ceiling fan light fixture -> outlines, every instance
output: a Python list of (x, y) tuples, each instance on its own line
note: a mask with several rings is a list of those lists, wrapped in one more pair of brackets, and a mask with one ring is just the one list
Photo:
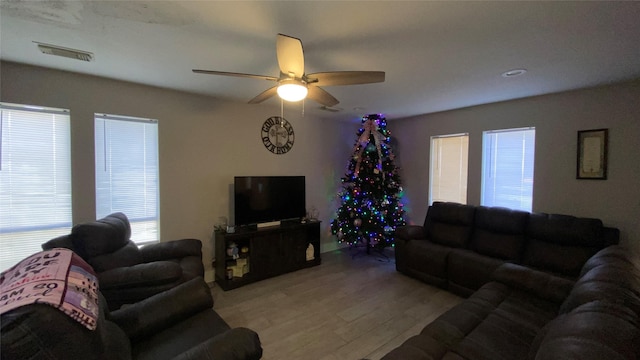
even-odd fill
[(281, 82), (277, 89), (278, 95), (284, 100), (292, 102), (296, 102), (302, 100), (307, 97), (308, 89), (306, 84), (304, 81), (292, 79), (288, 79)]

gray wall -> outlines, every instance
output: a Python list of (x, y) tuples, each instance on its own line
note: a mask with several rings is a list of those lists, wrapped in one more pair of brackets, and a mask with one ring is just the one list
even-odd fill
[[(605, 225), (619, 227), (622, 241), (640, 247), (640, 81), (618, 85), (567, 92), (467, 108), (451, 111), (389, 121), (393, 123), (394, 135), (399, 139), (398, 160), (403, 169), (403, 179), (410, 222), (421, 224), (424, 220), (428, 204), (430, 136), (468, 132), (470, 137), (468, 204), (480, 205), (482, 131), (486, 130), (534, 126), (536, 130), (536, 144), (533, 204), (533, 212), (561, 213), (602, 219)], [(577, 130), (609, 128), (608, 180), (576, 180)]]
[[(203, 240), (207, 281), (212, 279), (213, 273), (210, 267), (213, 244), (211, 231), (219, 216), (229, 216), (230, 208), (229, 193), (234, 175), (305, 175), (307, 179), (307, 207), (317, 206), (322, 222), (322, 252), (338, 248), (335, 239), (330, 235), (329, 222), (338, 206), (337, 191), (351, 154), (359, 123), (302, 116), (295, 106), (285, 110), (285, 116), (294, 126), (297, 141), (289, 153), (277, 156), (265, 150), (259, 138), (259, 128), (266, 118), (281, 113), (277, 103), (248, 106), (208, 97), (101, 78), (6, 62), (0, 62), (0, 101), (71, 109), (73, 181), (73, 223), (95, 220), (93, 124), (93, 113), (106, 113), (159, 119), (161, 231), (162, 241), (193, 236)], [(633, 103), (640, 99), (640, 82), (563, 93), (474, 107), (404, 119), (388, 119), (405, 193), (404, 199), (410, 223), (422, 223), (427, 209), (430, 135), (470, 132), (468, 204), (480, 203), (481, 139), (483, 130), (536, 126), (536, 150), (533, 211), (602, 218), (606, 225), (621, 228), (623, 241), (640, 246), (640, 139), (640, 108)], [(577, 130), (608, 128), (610, 145), (608, 181), (575, 180)]]
[(336, 195), (352, 144), (350, 137), (354, 140), (357, 125), (301, 115), (300, 106), (285, 107), (285, 116), (293, 125), (296, 139), (292, 150), (285, 155), (275, 155), (265, 149), (259, 136), (262, 123), (269, 117), (281, 114), (279, 103), (272, 101), (266, 105), (251, 105), (230, 103), (213, 98), (124, 82), (7, 62), (0, 63), (1, 77), (0, 100), (5, 102), (63, 108), (71, 110), (73, 206), (73, 223), (95, 220), (94, 159), (94, 112), (159, 119), (160, 193), (160, 229), (162, 241), (191, 237), (203, 240), (204, 260), (208, 281), (212, 280), (213, 272), (210, 265), (213, 251), (212, 229), (220, 216), (231, 217), (230, 189), (235, 175), (306, 175), (307, 207), (317, 206), (322, 222), (322, 252), (337, 248), (334, 238), (330, 236), (329, 223), (336, 206)]

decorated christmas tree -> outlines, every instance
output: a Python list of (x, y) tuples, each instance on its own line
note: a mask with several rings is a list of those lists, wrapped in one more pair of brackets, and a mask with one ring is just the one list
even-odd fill
[(331, 228), (332, 234), (336, 235), (338, 242), (355, 246), (362, 245), (367, 246), (367, 251), (373, 247), (380, 249), (394, 245), (394, 235), (396, 227), (405, 224), (403, 206), (400, 200), (402, 189), (397, 168), (394, 164), (394, 157), (390, 145), (390, 134), (387, 128), (386, 120), (383, 116), (376, 114), (363, 116), (362, 125), (357, 134), (357, 138), (347, 172), (342, 179), (342, 189), (339, 195), (342, 204), (337, 211), (336, 218), (331, 221)]

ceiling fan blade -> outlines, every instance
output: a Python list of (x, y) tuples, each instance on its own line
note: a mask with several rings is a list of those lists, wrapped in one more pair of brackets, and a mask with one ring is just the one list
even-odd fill
[(284, 74), (289, 75), (293, 74), (297, 78), (301, 78), (304, 73), (304, 55), (301, 40), (293, 37), (281, 34), (278, 34), (277, 39), (276, 48), (278, 64), (281, 72)]
[(252, 104), (257, 104), (262, 102), (272, 97), (277, 94), (277, 86), (274, 86), (264, 91), (252, 99), (247, 103)]
[(278, 78), (270, 76), (258, 75), (241, 73), (225, 72), (219, 71), (205, 70), (193, 69), (192, 71), (195, 73), (200, 73), (205, 74), (216, 75), (229, 76), (240, 77), (253, 78), (272, 81), (278, 81)]
[(385, 80), (385, 72), (379, 71), (339, 71), (335, 72), (325, 72), (310, 74), (306, 76), (310, 83), (314, 83), (319, 86), (350, 85), (384, 82)]
[(307, 97), (325, 106), (330, 107), (337, 105), (339, 102), (338, 100), (322, 88), (315, 86), (308, 86), (308, 93)]

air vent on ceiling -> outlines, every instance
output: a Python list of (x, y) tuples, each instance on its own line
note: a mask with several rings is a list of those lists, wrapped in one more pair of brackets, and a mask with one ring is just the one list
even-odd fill
[(323, 105), (318, 108), (325, 111), (334, 112), (338, 112), (342, 110), (342, 108), (336, 107), (330, 107)]
[(33, 42), (37, 44), (38, 49), (45, 54), (60, 56), (78, 60), (86, 61), (88, 62), (93, 60), (93, 53), (80, 50), (73, 49), (47, 44), (37, 42)]

